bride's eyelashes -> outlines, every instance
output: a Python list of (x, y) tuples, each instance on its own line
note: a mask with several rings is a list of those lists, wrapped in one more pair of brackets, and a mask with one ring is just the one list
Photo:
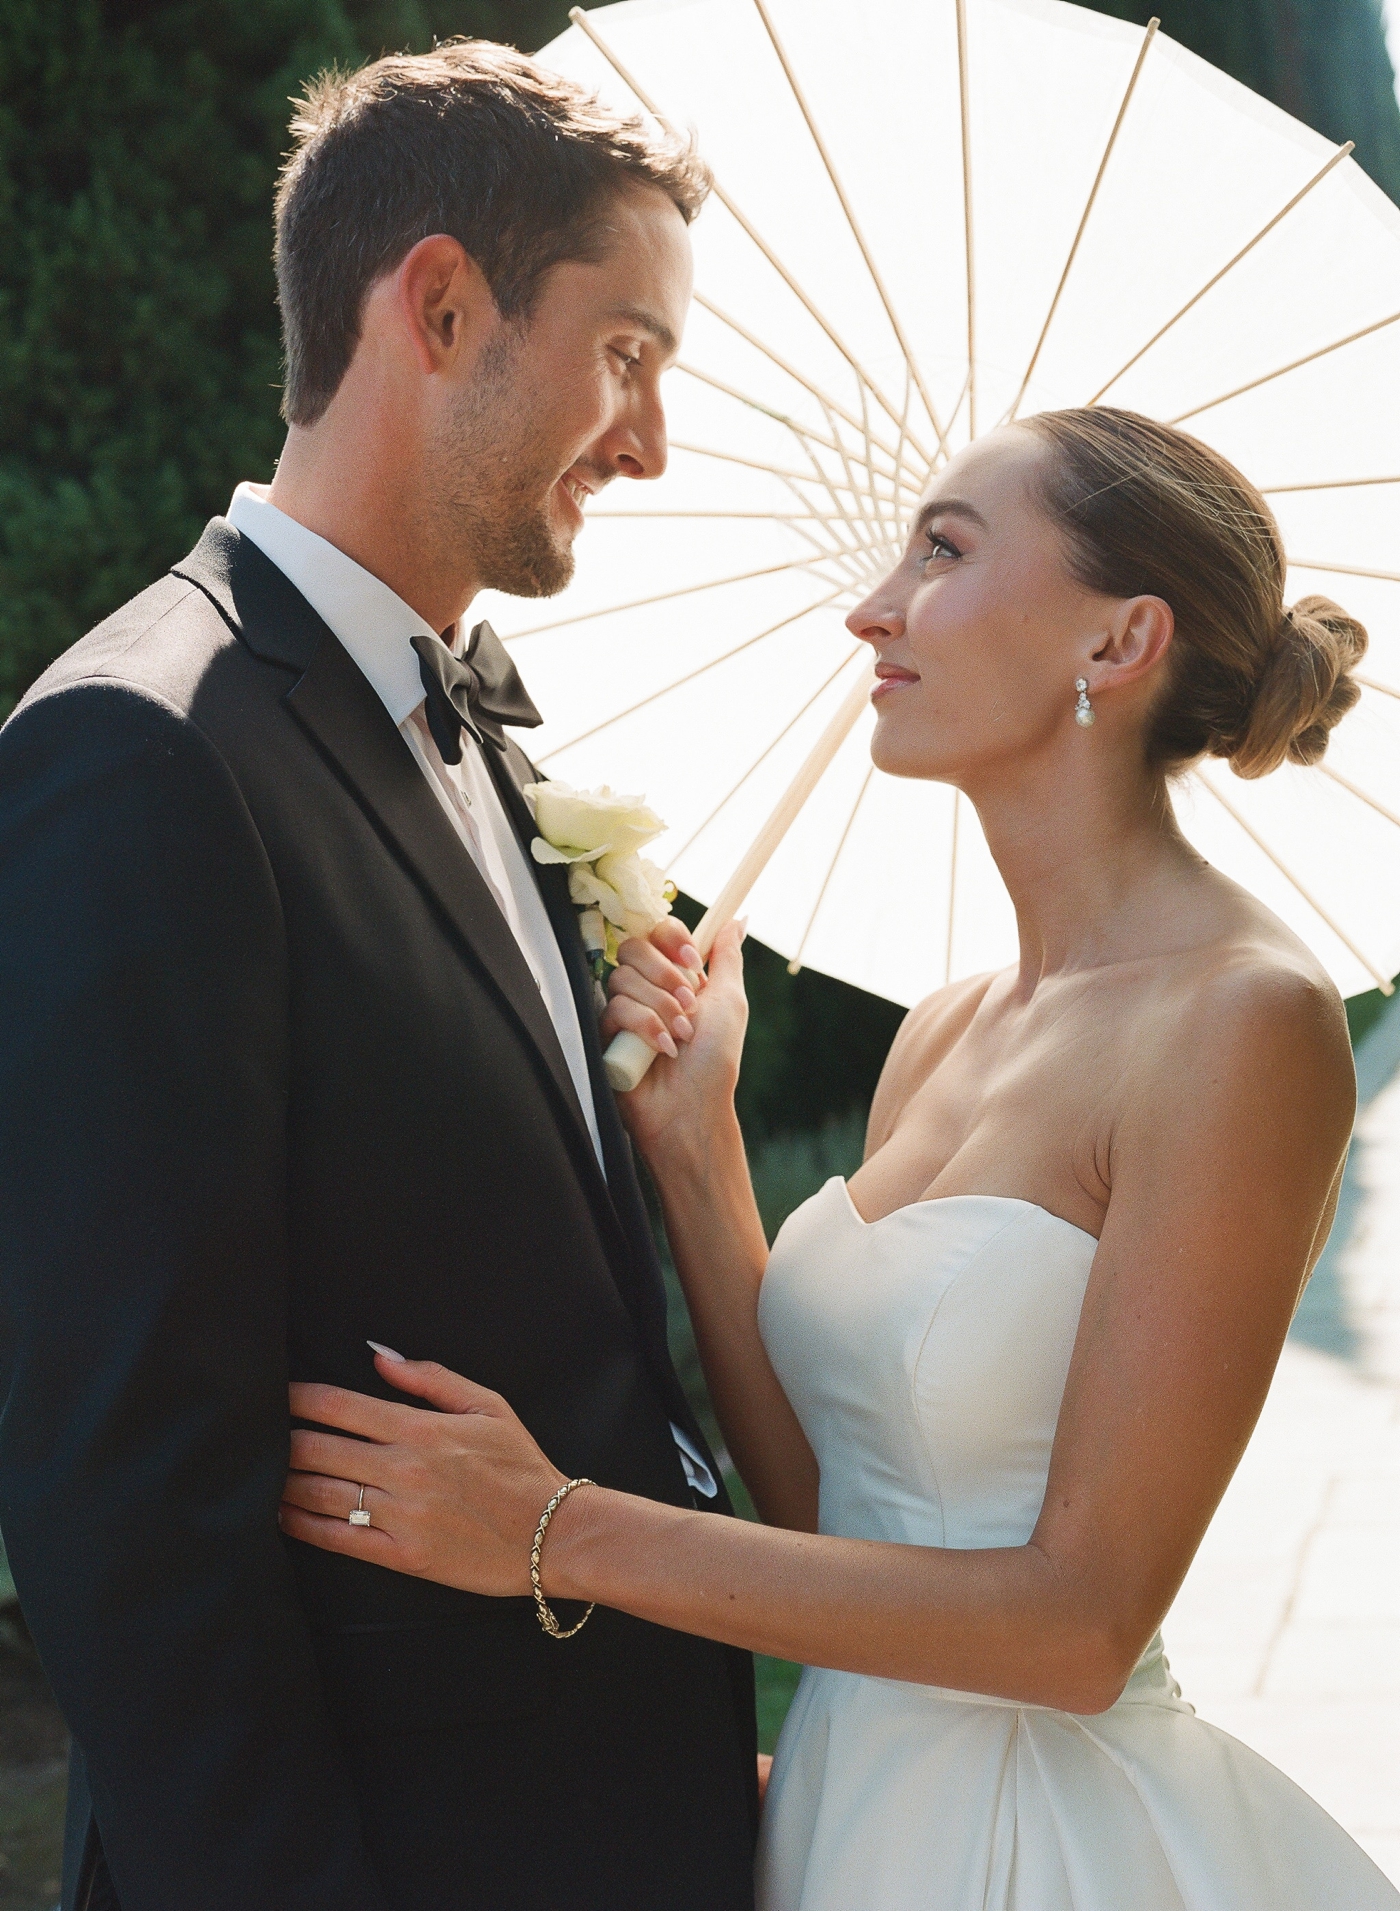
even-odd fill
[(921, 555), (919, 562), (927, 562), (942, 556), (954, 559), (960, 558), (963, 553), (946, 534), (929, 529), (923, 534), (927, 548)]

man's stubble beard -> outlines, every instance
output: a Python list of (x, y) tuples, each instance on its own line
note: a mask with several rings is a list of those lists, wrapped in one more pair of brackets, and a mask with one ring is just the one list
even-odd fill
[(531, 599), (560, 594), (574, 576), (575, 560), (571, 542), (561, 539), (550, 518), (550, 494), (560, 475), (556, 452), (549, 451), (548, 417), (542, 405), (532, 403), (516, 370), (522, 340), (519, 332), (509, 330), (484, 347), (474, 380), (442, 434), (435, 461), (445, 480), (434, 512), (439, 548), (465, 547), (480, 587)]

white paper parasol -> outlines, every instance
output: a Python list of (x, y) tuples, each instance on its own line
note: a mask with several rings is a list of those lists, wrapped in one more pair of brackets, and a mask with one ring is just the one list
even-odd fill
[[(1186, 778), (1176, 799), (1183, 828), (1211, 861), (1261, 896), (1318, 954), (1345, 994), (1387, 983), (1400, 966), (1400, 214), (1346, 154), (1164, 37), (1054, 0), (630, 0), (584, 15), (540, 57), (618, 103), (696, 130), (719, 187), (694, 229), (698, 289), (681, 367), (668, 378), (672, 464), (656, 485), (615, 484), (593, 510), (569, 592), (549, 603), (485, 602), (547, 720), (531, 747), (547, 776), (644, 792), (672, 827), (655, 852), (686, 891), (712, 902), (866, 667), (841, 618), (893, 560), (930, 467), (1005, 417), (1104, 400), (1182, 424), (1219, 448), (1270, 493), (1291, 552), (1290, 594), (1333, 593), (1369, 625), (1368, 688), (1320, 766), (1245, 783), (1212, 761)], [(970, 806), (947, 787), (896, 781), (871, 770), (868, 713), (859, 716), (751, 892), (751, 930), (787, 956), (906, 1004), (953, 978), (1015, 959), (1013, 915)]]

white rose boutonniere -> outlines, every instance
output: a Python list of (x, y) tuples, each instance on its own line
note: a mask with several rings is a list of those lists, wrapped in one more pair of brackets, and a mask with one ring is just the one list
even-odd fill
[(580, 927), (599, 998), (605, 1004), (604, 983), (609, 968), (616, 966), (619, 943), (628, 936), (645, 936), (669, 913), (676, 891), (660, 869), (638, 852), (665, 829), (666, 825), (640, 797), (618, 794), (607, 787), (581, 792), (563, 783), (550, 781), (526, 786), (523, 793), (532, 806), (539, 832), (530, 848), (538, 864), (568, 864), (570, 896), (579, 912)]

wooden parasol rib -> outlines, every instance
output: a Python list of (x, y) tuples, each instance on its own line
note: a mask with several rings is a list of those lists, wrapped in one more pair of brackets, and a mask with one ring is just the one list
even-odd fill
[[(898, 413), (840, 335), (716, 178), (713, 187), (714, 194), (777, 274), (789, 288), (892, 420), (898, 421)], [(599, 33), (582, 7), (576, 6), (570, 10), (570, 20), (583, 32), (644, 107), (672, 135), (678, 137), (676, 129)], [(911, 435), (911, 440), (928, 463), (933, 461)]]
[(1086, 402), (1090, 406), (1097, 405), (1105, 394), (1260, 243), (1354, 150), (1354, 142), (1347, 142), (1336, 151), (1316, 174), (1190, 299)]
[[(703, 959), (707, 959), (719, 930), (734, 916), (869, 702), (873, 670), (867, 666), (848, 693), (818, 741), (694, 932), (691, 940)], [(604, 1056), (609, 1084), (621, 1093), (634, 1089), (655, 1060), (655, 1053), (639, 1038), (625, 1031), (614, 1038)]]
[(745, 652), (773, 635), (834, 602), (843, 591), (837, 590), (813, 604), (793, 613), (716, 657), (644, 697), (625, 709), (612, 715), (545, 753), (538, 759), (542, 765), (618, 723)]
[(1192, 780), (1206, 789), (1277, 869), (1296, 892), (1372, 977), (1382, 993), (1388, 995), (1394, 992), (1394, 984), (1361, 950), (1317, 899), (1232, 803), (1215, 786), (1209, 778), (1196, 771)]
[(968, 42), (966, 10), (966, 0), (956, 0), (956, 16), (963, 185), (967, 324), (967, 386), (969, 437), (976, 438), (976, 316), (973, 196), (972, 190)]
[(859, 653), (858, 647), (846, 655), (763, 749), (670, 859), (672, 865), (678, 865), (689, 851), (739, 791), (819, 700)]
[[(1175, 426), (1316, 361), (1400, 321), (1400, 312), (1396, 312), (1256, 378), (1236, 387), (1220, 396), (1181, 413), (1167, 422)], [(1311, 488), (1316, 487), (1277, 487), (1278, 489)], [(1369, 482), (1385, 482), (1389, 480), (1373, 480)]]
[(911, 346), (827, 147), (775, 27), (764, 0), (753, 1), (828, 176), (904, 357), (906, 367), (918, 389), (943, 454), (948, 455), (947, 437)]
[(1149, 50), (1160, 26), (1160, 20), (1154, 16), (1149, 22), (1121, 104), (1091, 188), (1088, 199), (1043, 325), (1019, 389), (1006, 417), (1006, 422), (1014, 421), (1030, 383), (1059, 305), (1082, 241), (1113, 152), (1123, 125)]
[[(591, 611), (582, 612), (505, 636), (502, 641), (509, 643), (600, 617), (615, 615), (682, 597), (796, 569), (810, 569), (819, 563), (832, 560), (803, 557), (762, 567), (743, 573), (684, 586), (618, 605), (610, 605)], [(830, 583), (830, 578), (822, 578), (821, 582)]]

